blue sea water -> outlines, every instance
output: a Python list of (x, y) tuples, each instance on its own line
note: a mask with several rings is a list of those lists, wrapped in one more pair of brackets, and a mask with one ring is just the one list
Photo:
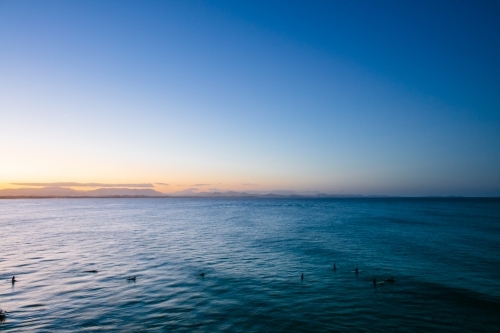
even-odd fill
[[(27, 331), (48, 332), (86, 331), (249, 332), (500, 332), (500, 200), (493, 199), (17, 199), (0, 201), (0, 308), (7, 311), (6, 320), (0, 324), (0, 331), (11, 332)], [(372, 284), (374, 277), (379, 282), (393, 276), (396, 282)], [(136, 276), (136, 282), (125, 280), (130, 276)], [(18, 282), (12, 284), (10, 279), (14, 274)], [(88, 269), (99, 273), (84, 273)]]

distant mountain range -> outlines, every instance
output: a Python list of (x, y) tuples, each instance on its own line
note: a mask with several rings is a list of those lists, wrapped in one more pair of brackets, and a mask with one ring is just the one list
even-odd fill
[[(335, 195), (313, 192), (305, 194), (297, 194), (291, 191), (276, 191), (276, 193), (254, 192), (219, 191), (211, 192), (200, 192), (190, 189), (167, 194), (150, 189), (120, 188), (101, 188), (94, 190), (76, 190), (64, 187), (52, 186), (53, 187), (8, 189), (0, 190), (0, 198), (17, 197), (207, 197), (275, 197), (340, 197)], [(348, 197), (358, 197), (353, 195)]]
[(113, 188), (101, 188), (94, 190), (85, 191), (72, 189), (63, 187), (43, 187), (41, 188), (30, 188), (8, 189), (0, 190), (0, 197), (114, 197), (118, 196), (153, 197), (163, 196), (166, 194), (150, 189)]

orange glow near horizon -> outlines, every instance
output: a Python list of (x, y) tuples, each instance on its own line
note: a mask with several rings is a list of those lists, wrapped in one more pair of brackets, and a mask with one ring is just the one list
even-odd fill
[[(0, 190), (9, 189), (34, 188), (40, 188), (54, 186), (81, 191), (90, 191), (102, 188), (119, 188), (142, 189), (150, 189), (164, 193), (170, 193), (192, 189), (195, 191), (203, 192), (226, 191), (239, 191), (243, 192), (247, 190), (251, 190), (270, 191), (283, 188), (270, 188), (267, 186), (260, 186), (255, 183), (241, 183), (237, 184), (233, 183), (199, 182), (194, 181), (190, 182), (140, 182), (143, 183), (151, 184), (151, 187), (123, 186), (108, 186), (109, 182), (103, 182), (101, 186), (72, 186), (60, 185), (64, 182), (18, 182), (0, 183)], [(113, 183), (116, 184), (132, 184), (129, 182), (124, 182), (122, 183)]]

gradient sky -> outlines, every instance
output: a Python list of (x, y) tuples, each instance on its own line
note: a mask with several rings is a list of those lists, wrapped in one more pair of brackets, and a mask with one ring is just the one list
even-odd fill
[(0, 1), (0, 188), (20, 187), (12, 183), (65, 182), (128, 184), (152, 183), (159, 191), (170, 192), (195, 187), (201, 190), (314, 190), (343, 194), (432, 195), (500, 196), (500, 1), (324, 1), (320, 2), (266, 1)]

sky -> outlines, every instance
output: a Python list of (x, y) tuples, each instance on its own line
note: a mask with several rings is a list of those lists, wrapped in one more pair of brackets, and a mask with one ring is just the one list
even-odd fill
[(500, 196), (500, 15), (500, 1), (100, 1), (0, 1), (0, 189), (56, 183), (72, 187), (147, 185), (166, 193), (195, 188), (199, 191), (270, 191), (275, 190), (314, 191), (338, 194), (422, 196), (431, 195)]

